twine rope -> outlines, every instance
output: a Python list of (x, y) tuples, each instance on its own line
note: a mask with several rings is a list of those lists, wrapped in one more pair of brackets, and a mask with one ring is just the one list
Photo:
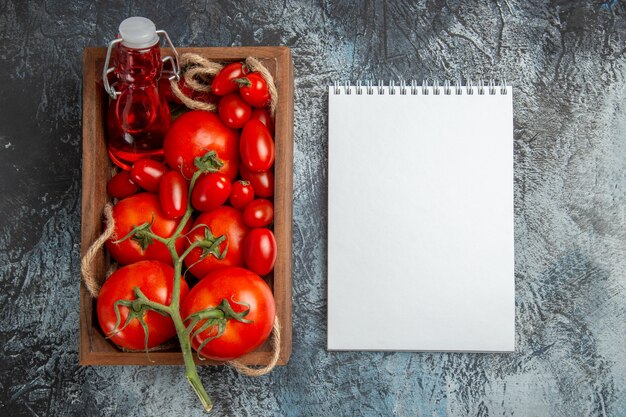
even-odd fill
[(115, 221), (112, 212), (112, 203), (107, 203), (104, 207), (104, 214), (106, 221), (106, 228), (102, 234), (93, 242), (81, 260), (81, 272), (85, 286), (93, 298), (97, 298), (100, 290), (100, 285), (97, 278), (91, 268), (94, 259), (107, 240), (113, 236), (115, 229)]
[(233, 368), (243, 375), (253, 377), (258, 377), (266, 374), (272, 371), (277, 364), (280, 354), (281, 349), (280, 347), (281, 337), (280, 333), (281, 329), (278, 316), (275, 316), (271, 337), (271, 342), (272, 356), (269, 363), (265, 366), (258, 368), (248, 366), (236, 360), (226, 362), (227, 365)]
[[(194, 91), (202, 93), (206, 93), (211, 91), (211, 80), (223, 67), (223, 65), (209, 60), (197, 54), (191, 53), (184, 53), (180, 57), (181, 72), (187, 86)], [(273, 78), (269, 70), (256, 59), (252, 57), (247, 57), (245, 61), (251, 71), (260, 73), (265, 80), (270, 94), (270, 112), (273, 117), (277, 108), (278, 98), (278, 92)], [(170, 82), (173, 94), (187, 107), (193, 110), (217, 111), (217, 107), (215, 104), (193, 99), (182, 92), (176, 80)]]

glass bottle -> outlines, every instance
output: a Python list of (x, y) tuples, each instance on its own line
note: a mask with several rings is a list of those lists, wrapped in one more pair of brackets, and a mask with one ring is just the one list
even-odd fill
[[(171, 123), (170, 111), (165, 97), (159, 93), (158, 84), (164, 62), (161, 58), (159, 33), (163, 33), (169, 39), (164, 31), (157, 31), (153, 22), (144, 17), (129, 17), (120, 24), (118, 37), (110, 43), (104, 70), (103, 79), (105, 88), (111, 97), (108, 109), (107, 128), (108, 153), (112, 161), (123, 169), (130, 169), (134, 161), (146, 157), (161, 157), (164, 136)], [(109, 85), (107, 75), (112, 72), (115, 77), (114, 83)], [(171, 61), (176, 73), (178, 61)], [(108, 67), (109, 57), (113, 64), (113, 68)]]

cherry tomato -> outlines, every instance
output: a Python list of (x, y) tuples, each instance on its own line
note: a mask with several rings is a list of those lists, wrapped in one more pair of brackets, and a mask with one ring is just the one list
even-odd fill
[[(231, 267), (217, 270), (204, 277), (191, 291), (184, 301), (181, 314), (184, 319), (196, 312), (219, 306), (226, 299), (236, 314), (249, 310), (245, 318), (251, 322), (244, 323), (231, 318), (226, 324), (224, 333), (210, 341), (203, 347), (200, 353), (207, 358), (220, 361), (233, 359), (252, 351), (259, 347), (271, 333), (276, 312), (274, 299), (271, 290), (264, 280), (254, 273), (243, 268)], [(192, 338), (192, 346), (197, 350), (205, 339), (215, 336), (217, 331), (217, 326), (212, 326)], [(194, 329), (198, 329), (205, 321), (200, 321)]]
[[(115, 332), (124, 326), (130, 311), (130, 307), (122, 306), (118, 308), (120, 323), (116, 329), (116, 314), (115, 303), (119, 300), (135, 300), (134, 287), (138, 287), (148, 300), (169, 306), (172, 301), (174, 278), (174, 271), (172, 267), (161, 262), (155, 261), (142, 261), (121, 268), (114, 272), (104, 283), (100, 291), (97, 302), (97, 310), (98, 320), (103, 331), (115, 344), (124, 348), (134, 350), (145, 350), (145, 333), (138, 317), (134, 317), (121, 331)], [(148, 329), (148, 348), (156, 347), (176, 335), (176, 331), (172, 319), (154, 311), (148, 310), (140, 315)], [(188, 284), (181, 278), (180, 293), (180, 300), (184, 301), (189, 291)]]
[(131, 178), (134, 182), (147, 191), (155, 193), (159, 190), (159, 183), (162, 177), (168, 170), (165, 165), (157, 161), (150, 159), (144, 158), (136, 161), (131, 168), (130, 173)]
[(117, 174), (111, 178), (107, 184), (107, 192), (111, 197), (121, 199), (137, 193), (140, 189), (138, 185), (132, 181), (129, 171), (122, 171)]
[(257, 72), (253, 72), (244, 77), (238, 78), (234, 81), (239, 85), (239, 92), (242, 98), (249, 104), (254, 107), (264, 108), (270, 104), (270, 94), (265, 80), (261, 74)]
[(162, 178), (159, 185), (159, 198), (162, 210), (167, 218), (174, 219), (182, 217), (185, 213), (187, 209), (188, 193), (188, 185), (181, 173), (174, 171), (168, 171)]
[(276, 242), (272, 231), (266, 228), (258, 228), (251, 231), (247, 236), (244, 242), (244, 260), (247, 267), (252, 271), (260, 275), (265, 275), (272, 271), (276, 260), (277, 252)]
[(229, 128), (238, 129), (244, 126), (250, 118), (252, 111), (250, 107), (238, 94), (235, 93), (224, 96), (219, 102), (218, 109), (218, 113), (223, 123)]
[(264, 227), (272, 223), (274, 216), (273, 203), (265, 199), (255, 199), (244, 207), (243, 215), (244, 223), (251, 228), (257, 228)]
[(220, 251), (226, 251), (225, 257), (221, 260), (210, 254), (206, 255), (200, 262), (203, 252), (202, 248), (196, 248), (189, 253), (184, 260), (193, 275), (201, 279), (212, 270), (226, 266), (239, 266), (243, 265), (243, 257), (242, 253), (244, 239), (249, 230), (243, 221), (242, 214), (237, 210), (231, 207), (226, 206), (222, 206), (214, 210), (200, 215), (194, 224), (194, 229), (189, 235), (190, 243), (205, 238), (206, 228), (199, 225), (206, 225), (210, 229), (210, 233), (216, 238), (222, 235), (226, 235), (226, 240), (219, 247)]
[(248, 170), (257, 172), (266, 171), (271, 168), (274, 162), (274, 143), (272, 137), (267, 128), (264, 124), (257, 120), (252, 120), (244, 125), (241, 137), (240, 144), (240, 152), (242, 160), (242, 166), (245, 166)]
[(219, 96), (224, 96), (231, 93), (236, 92), (239, 85), (232, 80), (245, 76), (248, 72), (248, 68), (243, 62), (234, 62), (225, 66), (213, 79), (211, 86), (213, 93)]
[(270, 111), (266, 108), (256, 108), (252, 110), (250, 120), (257, 120), (264, 124), (268, 129), (271, 135), (273, 136), (275, 127), (274, 120), (271, 116)]
[(177, 118), (172, 124), (165, 137), (163, 149), (167, 164), (174, 170), (181, 171), (185, 177), (190, 178), (197, 169), (194, 164), (194, 159), (205, 154), (211, 150), (215, 151), (224, 164), (220, 172), (232, 181), (237, 176), (239, 163), (239, 136), (237, 131), (230, 129), (223, 125), (218, 116), (211, 112), (199, 110), (195, 110), (186, 113)]
[(243, 179), (250, 182), (254, 190), (255, 196), (260, 197), (268, 198), (274, 196), (274, 175), (271, 171), (259, 172), (254, 172), (247, 170), (243, 165), (241, 168), (241, 175)]
[(230, 195), (231, 189), (231, 183), (222, 173), (210, 173), (200, 177), (197, 181), (193, 189), (191, 198), (192, 206), (197, 210), (204, 212), (213, 210), (224, 204)]
[[(173, 264), (169, 250), (163, 243), (156, 241), (150, 243), (143, 249), (138, 241), (131, 238), (118, 243), (113, 242), (124, 237), (132, 230), (133, 226), (139, 226), (145, 223), (151, 223), (151, 230), (158, 236), (165, 238), (172, 236), (180, 221), (168, 219), (160, 207), (159, 199), (155, 194), (144, 192), (123, 199), (113, 206), (112, 212), (115, 223), (115, 228), (113, 237), (106, 241), (106, 248), (114, 259), (119, 263), (123, 265), (129, 264), (143, 260), (157, 260), (171, 265)], [(182, 237), (176, 241), (176, 249), (179, 254), (186, 248), (187, 240)], [(191, 227), (189, 221), (182, 231), (186, 233)]]
[(233, 183), (232, 184), (229, 200), (232, 206), (238, 209), (242, 209), (250, 202), (254, 199), (254, 191), (250, 183), (251, 182), (239, 180)]

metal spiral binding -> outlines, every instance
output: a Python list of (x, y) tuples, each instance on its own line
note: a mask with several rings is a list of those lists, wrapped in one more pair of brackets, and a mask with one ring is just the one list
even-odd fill
[(384, 81), (380, 80), (375, 84), (372, 80), (368, 80), (363, 83), (359, 80), (353, 87), (349, 81), (342, 83), (335, 81), (332, 87), (335, 95), (345, 94), (348, 95), (354, 94), (359, 95), (374, 95), (376, 90), (376, 95), (431, 95), (504, 95), (508, 94), (508, 90), (506, 80), (502, 78), (501, 83), (497, 83), (493, 78), (486, 82), (480, 78), (475, 84), (471, 79), (467, 79), (465, 85), (463, 86), (461, 79), (457, 78), (453, 84), (450, 80), (446, 80), (441, 84), (438, 79), (433, 79), (431, 84), (429, 79), (423, 79), (421, 85), (415, 80), (411, 80), (409, 86), (405, 80), (389, 80), (386, 87)]

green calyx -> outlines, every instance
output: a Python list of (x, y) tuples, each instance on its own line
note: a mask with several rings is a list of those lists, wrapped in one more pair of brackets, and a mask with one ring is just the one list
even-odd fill
[(227, 299), (222, 299), (221, 303), (216, 307), (211, 307), (194, 313), (187, 317), (184, 321), (189, 323), (187, 327), (187, 333), (192, 339), (209, 329), (211, 331), (210, 336), (206, 337), (197, 349), (198, 357), (201, 361), (206, 359), (202, 357), (201, 351), (209, 342), (221, 336), (226, 331), (226, 325), (229, 320), (234, 320), (243, 323), (252, 323), (252, 321), (244, 318), (250, 313), (250, 306), (246, 303), (232, 302), (236, 304), (246, 306), (245, 310), (239, 313), (235, 312), (230, 303)]
[(223, 161), (218, 157), (216, 151), (208, 151), (207, 153), (194, 159), (194, 164), (201, 172), (206, 173), (218, 172), (224, 165)]
[(113, 242), (116, 244), (120, 243), (130, 238), (135, 241), (138, 242), (142, 250), (144, 250), (150, 245), (154, 242), (154, 238), (155, 234), (152, 232), (151, 228), (154, 221), (154, 214), (153, 212), (151, 221), (142, 224), (138, 226), (134, 226), (128, 234), (122, 238)]
[(226, 235), (222, 235), (218, 237), (213, 236), (210, 229), (208, 226), (205, 229), (205, 235), (203, 240), (197, 242), (197, 245), (202, 248), (202, 252), (201, 259), (204, 259), (206, 256), (211, 255), (215, 256), (218, 260), (222, 260), (226, 255), (228, 251), (228, 243), (223, 251), (220, 250), (220, 246), (226, 239)]
[[(126, 299), (117, 300), (114, 304), (114, 310), (116, 318), (116, 322), (112, 331), (106, 336), (109, 338), (122, 331), (134, 320), (138, 320), (144, 331), (144, 346), (146, 353), (149, 357), (148, 339), (149, 341), (149, 330), (144, 318), (148, 311), (154, 311), (164, 316), (169, 315), (166, 307), (148, 300), (147, 298), (138, 287), (134, 287), (134, 293), (136, 298), (133, 300), (124, 300)], [(120, 308), (125, 307), (129, 310), (124, 323), (120, 328), (121, 322), (121, 315)]]
[(233, 82), (237, 83), (239, 87), (239, 88), (244, 87), (250, 87), (252, 84), (250, 80), (246, 77), (240, 77), (242, 78), (237, 78), (233, 79)]

